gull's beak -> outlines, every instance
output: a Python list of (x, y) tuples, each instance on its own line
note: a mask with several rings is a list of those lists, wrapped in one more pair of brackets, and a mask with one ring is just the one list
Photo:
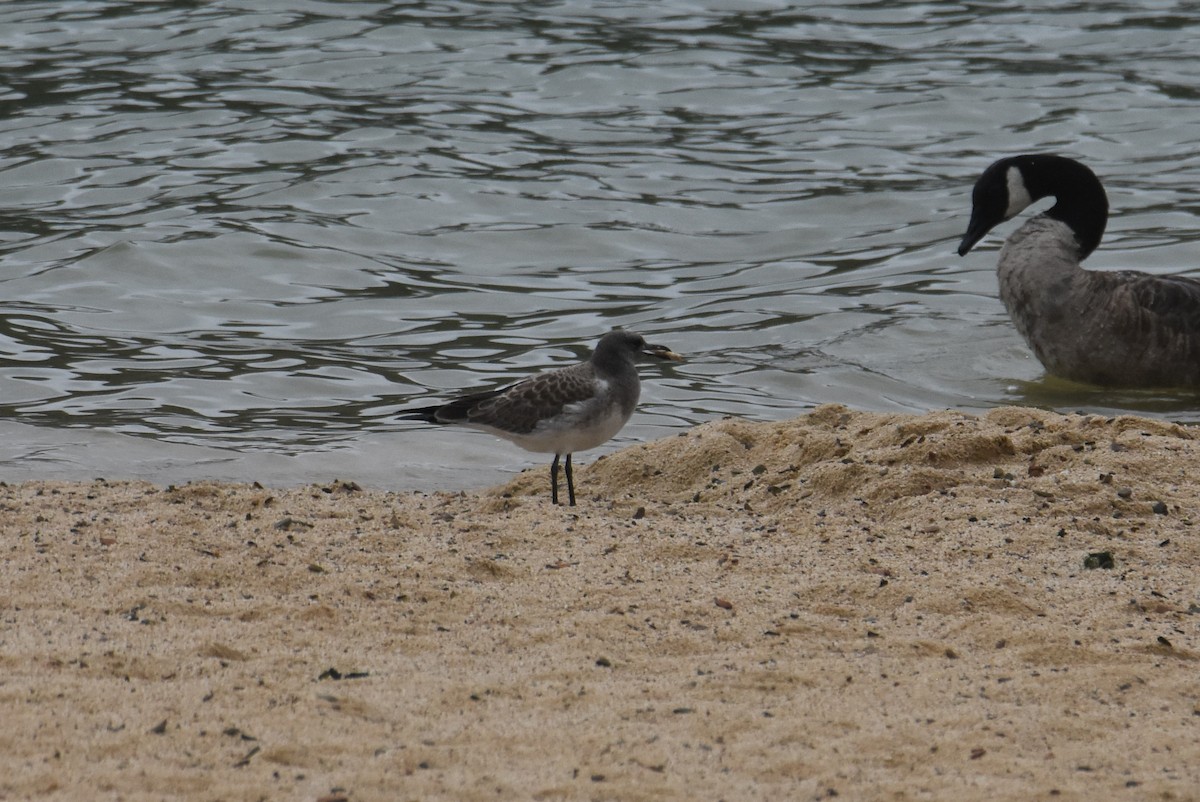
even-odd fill
[(643, 348), (643, 352), (656, 358), (680, 362), (684, 361), (684, 357), (665, 346), (658, 345), (646, 344)]

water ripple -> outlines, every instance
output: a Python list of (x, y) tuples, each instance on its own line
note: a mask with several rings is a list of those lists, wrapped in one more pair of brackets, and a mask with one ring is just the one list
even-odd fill
[[(998, 154), (1057, 149), (1089, 160), (1106, 179), (1115, 215), (1093, 266), (1191, 270), (1199, 126), (1189, 65), (1200, 13), (1183, 3), (849, 4), (567, 2), (516, 8), (494, 3), (180, 4), (164, 2), (23, 3), (0, 6), (0, 245), (5, 312), (0, 328), (0, 407), (9, 420), (51, 430), (116, 431), (159, 443), (296, 454), (414, 435), (394, 414), (415, 399), (496, 382), (580, 357), (601, 332), (617, 324), (642, 329), (688, 353), (689, 362), (654, 377), (628, 437), (649, 436), (720, 414), (781, 418), (826, 400), (879, 409), (981, 408), (1005, 402), (1196, 417), (1190, 397), (1086, 391), (1047, 381), (1010, 326), (996, 297), (991, 238), (967, 261), (953, 255), (975, 174)], [(461, 433), (430, 434), (433, 450), (453, 454)]]

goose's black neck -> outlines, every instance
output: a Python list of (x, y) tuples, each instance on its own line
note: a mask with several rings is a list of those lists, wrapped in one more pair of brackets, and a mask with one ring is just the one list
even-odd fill
[(1018, 157), (1014, 161), (1020, 170), (1031, 199), (1036, 200), (1046, 197), (1055, 197), (1056, 203), (1045, 213), (1048, 217), (1061, 221), (1072, 229), (1080, 246), (1080, 261), (1084, 259), (1099, 245), (1107, 224), (1109, 206), (1103, 186), (1095, 174), (1086, 166), (1069, 158), (1053, 155), (1031, 155)]

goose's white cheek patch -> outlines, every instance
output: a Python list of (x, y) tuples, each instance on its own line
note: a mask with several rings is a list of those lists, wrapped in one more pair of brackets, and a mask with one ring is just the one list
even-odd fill
[(1011, 218), (1022, 211), (1032, 203), (1032, 199), (1026, 187), (1021, 171), (1016, 166), (1010, 166), (1006, 174), (1007, 189), (1009, 202), (1004, 219)]

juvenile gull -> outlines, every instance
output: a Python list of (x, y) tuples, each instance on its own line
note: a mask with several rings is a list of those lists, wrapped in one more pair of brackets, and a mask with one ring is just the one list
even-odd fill
[(1003, 158), (986, 169), (974, 187), (971, 220), (957, 253), (962, 257), (997, 224), (1013, 217), (1039, 198), (1055, 197), (1055, 205), (1027, 221), (1006, 239), (998, 260), (999, 294), (1015, 326), (1048, 372), (1080, 382), (1113, 387), (1200, 387), (1200, 280), (1174, 275), (1154, 275), (1136, 271), (1086, 271), (1080, 264), (1099, 244), (1108, 219), (1108, 202), (1099, 179), (1086, 165), (1062, 156), (1040, 154)]
[(641, 335), (615, 328), (601, 338), (589, 359), (571, 366), (537, 374), (515, 384), (495, 390), (464, 395), (446, 403), (409, 410), (400, 418), (438, 424), (458, 424), (496, 434), (529, 451), (555, 454), (550, 467), (552, 502), (558, 504), (558, 475), (560, 459), (564, 455), (569, 504), (575, 506), (571, 453), (591, 449), (611, 439), (629, 420), (639, 399), (640, 387), (635, 361), (640, 354), (679, 362), (684, 358), (664, 346), (647, 344)]

